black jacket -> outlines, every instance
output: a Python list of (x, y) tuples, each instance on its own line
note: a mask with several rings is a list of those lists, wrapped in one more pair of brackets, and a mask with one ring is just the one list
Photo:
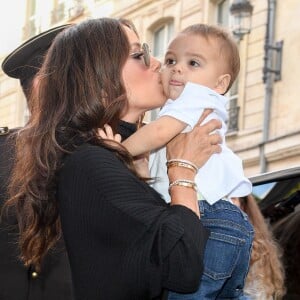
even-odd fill
[[(72, 295), (71, 278), (68, 259), (64, 246), (63, 241), (61, 241), (54, 251), (45, 258), (42, 268), (42, 271), (38, 274), (34, 269), (25, 267), (18, 259), (18, 249), (16, 243), (17, 230), (15, 217), (11, 216), (8, 220), (3, 218), (0, 224), (0, 300), (72, 300)], [(13, 162), (14, 154), (14, 140), (11, 134), (14, 130), (7, 132), (0, 130), (0, 209), (6, 198), (6, 189), (9, 176)]]
[(164, 289), (185, 293), (195, 292), (198, 288), (203, 269), (203, 255), (208, 233), (195, 213), (183, 206), (177, 205), (170, 206), (146, 183), (138, 179), (116, 156), (112, 151), (89, 144), (82, 144), (71, 154), (66, 156), (63, 166), (58, 177), (58, 186), (57, 195), (60, 205), (60, 211), (62, 227), (69, 255), (76, 299), (93, 300), (146, 300), (161, 299), (161, 294)]

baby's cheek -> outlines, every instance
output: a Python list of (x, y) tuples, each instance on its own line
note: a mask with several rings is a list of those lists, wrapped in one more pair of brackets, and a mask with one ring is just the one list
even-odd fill
[(163, 86), (164, 86), (168, 83), (169, 79), (169, 73), (166, 68), (163, 67), (160, 71), (161, 75), (161, 78)]

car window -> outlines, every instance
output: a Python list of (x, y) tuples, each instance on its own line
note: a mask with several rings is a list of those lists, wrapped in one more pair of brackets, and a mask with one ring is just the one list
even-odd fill
[(264, 216), (272, 223), (277, 221), (300, 207), (300, 168), (293, 168), (271, 173), (263, 174), (249, 179), (253, 182), (253, 195), (256, 199)]

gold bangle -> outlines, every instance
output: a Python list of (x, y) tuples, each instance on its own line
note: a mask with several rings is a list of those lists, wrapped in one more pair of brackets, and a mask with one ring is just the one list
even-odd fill
[(187, 168), (192, 170), (196, 172), (197, 173), (199, 169), (196, 165), (189, 161), (180, 159), (171, 159), (166, 162), (167, 168), (173, 167), (174, 166)]
[(169, 189), (168, 189), (170, 193), (170, 189), (175, 186), (181, 186), (189, 188), (193, 188), (196, 192), (197, 190), (197, 186), (195, 182), (191, 180), (181, 179), (179, 179), (174, 181), (169, 184)]

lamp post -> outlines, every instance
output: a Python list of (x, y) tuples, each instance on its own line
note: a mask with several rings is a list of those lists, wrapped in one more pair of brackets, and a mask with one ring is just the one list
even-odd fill
[[(268, 4), (266, 28), (266, 34), (264, 48), (265, 53), (264, 58), (263, 77), (263, 81), (265, 85), (264, 113), (263, 117), (262, 140), (259, 146), (260, 150), (260, 162), (261, 172), (263, 173), (267, 171), (267, 161), (265, 153), (265, 146), (269, 140), (269, 133), (273, 88), (274, 81), (281, 80), (281, 71), (282, 55), (283, 41), (274, 43), (275, 11), (276, 13), (276, 0), (267, 0)], [(239, 41), (242, 40), (244, 35), (250, 33), (251, 29), (251, 20), (253, 9), (253, 7), (248, 0), (234, 0), (230, 8), (230, 12), (233, 18), (232, 31)]]
[(231, 5), (230, 8), (230, 12), (233, 18), (232, 19), (232, 31), (235, 36), (240, 40), (242, 40), (244, 35), (249, 34), (251, 30), (251, 21), (252, 17), (253, 7), (249, 1), (247, 0), (234, 0)]
[(265, 85), (264, 113), (263, 120), (263, 124), (262, 141), (260, 145), (260, 161), (261, 173), (267, 172), (267, 160), (265, 152), (265, 145), (269, 142), (270, 138), (269, 136), (271, 115), (272, 101), (274, 81), (281, 80), (281, 71), (282, 57), (283, 41), (275, 42), (276, 0), (268, 0), (267, 22), (266, 27), (266, 32), (264, 48), (265, 53), (264, 58), (263, 77), (263, 81)]

